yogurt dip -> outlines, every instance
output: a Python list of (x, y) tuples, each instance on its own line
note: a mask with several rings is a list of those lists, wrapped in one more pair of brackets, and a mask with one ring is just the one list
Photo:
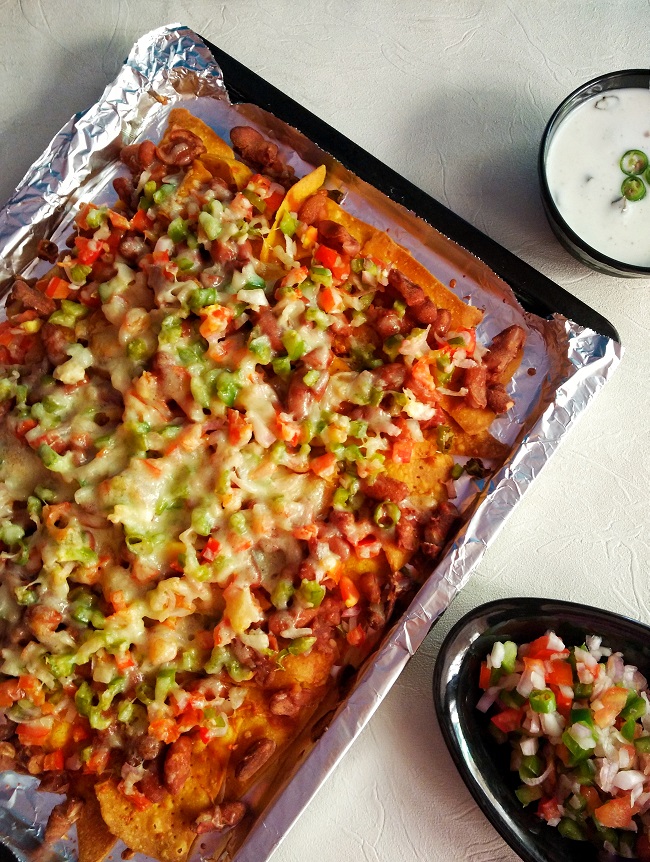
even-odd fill
[(648, 192), (642, 200), (629, 201), (622, 195), (621, 186), (626, 177), (620, 166), (622, 156), (629, 150), (642, 150), (650, 159), (650, 89), (631, 87), (609, 90), (591, 97), (575, 108), (560, 122), (552, 137), (546, 154), (545, 167), (548, 186), (555, 205), (570, 228), (590, 247), (615, 260), (642, 267), (650, 267), (650, 183), (641, 175)]

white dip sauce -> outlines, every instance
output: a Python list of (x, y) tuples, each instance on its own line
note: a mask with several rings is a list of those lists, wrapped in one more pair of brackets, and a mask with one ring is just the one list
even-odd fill
[(587, 100), (568, 114), (555, 131), (547, 152), (546, 171), (549, 188), (555, 204), (566, 222), (580, 238), (593, 248), (613, 259), (638, 266), (650, 266), (650, 183), (645, 182), (647, 193), (641, 201), (628, 201), (621, 195), (621, 185), (626, 176), (620, 168), (620, 159), (626, 151), (636, 149), (643, 151), (650, 158), (650, 89), (628, 88), (607, 91)]

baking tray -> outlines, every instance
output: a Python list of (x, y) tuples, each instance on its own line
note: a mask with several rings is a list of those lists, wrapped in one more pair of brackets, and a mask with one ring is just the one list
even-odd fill
[(476, 228), (285, 94), (212, 43), (203, 39), (223, 72), (224, 82), (234, 103), (251, 103), (269, 112), (301, 132), (309, 139), (334, 157), (353, 173), (397, 203), (412, 211), (442, 234), (475, 255), (510, 286), (524, 309), (541, 317), (548, 318), (557, 313), (620, 343), (619, 335), (613, 325), (597, 312)]

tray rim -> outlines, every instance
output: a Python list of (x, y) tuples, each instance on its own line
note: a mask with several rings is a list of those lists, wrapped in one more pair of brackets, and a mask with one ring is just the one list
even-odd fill
[(295, 128), (367, 183), (375, 187), (393, 201), (407, 208), (445, 236), (476, 256), (509, 285), (524, 309), (547, 319), (558, 313), (619, 343), (621, 339), (616, 329), (610, 321), (539, 271), (448, 208), (267, 81), (213, 43), (201, 37), (222, 71), (224, 84), (233, 103), (250, 103), (268, 111)]

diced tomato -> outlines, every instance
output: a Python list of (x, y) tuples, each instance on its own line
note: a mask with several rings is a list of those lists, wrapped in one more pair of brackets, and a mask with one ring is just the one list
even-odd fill
[(189, 707), (184, 710), (182, 715), (178, 721), (178, 728), (181, 734), (186, 732), (197, 726), (201, 721), (203, 717), (203, 711), (190, 705)]
[(348, 632), (346, 636), (346, 639), (351, 646), (359, 646), (364, 643), (366, 638), (366, 634), (364, 630), (361, 625), (357, 625), (357, 626)]
[(43, 685), (37, 677), (30, 675), (21, 675), (18, 680), (20, 688), (24, 692), (23, 696), (30, 700), (36, 706), (42, 706), (45, 701), (45, 695), (43, 691)]
[(31, 430), (36, 427), (38, 423), (33, 419), (24, 419), (17, 424), (15, 433), (18, 438), (22, 438)]
[(57, 276), (53, 276), (48, 282), (45, 288), (45, 294), (52, 299), (64, 299), (68, 297), (72, 289), (69, 282)]
[(24, 689), (22, 688), (18, 679), (10, 679), (0, 683), (0, 707), (11, 707), (15, 701), (19, 700), (25, 697)]
[(153, 222), (149, 217), (145, 209), (139, 209), (131, 220), (130, 226), (132, 230), (143, 232), (147, 230), (152, 226)]
[(269, 217), (273, 216), (277, 211), (283, 201), (285, 196), (283, 192), (275, 190), (269, 197), (265, 198), (266, 207), (265, 214)]
[(631, 805), (631, 793), (627, 792), (621, 796), (609, 800), (594, 810), (594, 815), (602, 826), (613, 828), (629, 828), (632, 823), (632, 818), (639, 810), (638, 805)]
[(491, 669), (487, 666), (487, 662), (483, 661), (481, 664), (479, 680), (479, 686), (482, 690), (486, 690), (490, 687), (491, 675)]
[(317, 300), (320, 308), (327, 313), (328, 313), (336, 309), (340, 304), (340, 297), (337, 291), (331, 288), (325, 287), (319, 292)]
[(427, 403), (437, 402), (440, 397), (436, 387), (436, 382), (431, 372), (430, 366), (426, 359), (420, 357), (413, 365), (411, 369), (411, 374), (415, 386), (413, 388), (414, 393), (418, 399)]
[(507, 708), (491, 718), (492, 723), (499, 729), (505, 733), (509, 733), (515, 731), (521, 726), (523, 715), (523, 709)]
[(310, 467), (313, 472), (322, 478), (332, 478), (336, 475), (337, 469), (337, 459), (334, 453), (324, 453), (326, 454), (316, 457), (310, 461)]
[(87, 720), (80, 717), (75, 723), (72, 728), (71, 736), (73, 741), (77, 743), (90, 738), (91, 732)]
[(340, 259), (338, 253), (334, 250), (324, 245), (319, 245), (313, 256), (316, 261), (326, 268), (331, 270), (336, 266)]
[(569, 766), (572, 761), (572, 757), (571, 753), (566, 745), (563, 742), (556, 744), (555, 749), (556, 755), (565, 766)]
[(556, 707), (558, 712), (566, 718), (568, 715), (573, 705), (573, 697), (569, 694), (564, 689), (557, 685), (551, 683), (549, 686), (556, 698)]
[(612, 725), (618, 715), (625, 706), (627, 701), (628, 691), (622, 687), (615, 686), (608, 689), (601, 694), (599, 699), (604, 706), (594, 711), (594, 720), (598, 727), (603, 728)]
[(334, 279), (339, 282), (345, 281), (349, 275), (350, 271), (349, 262), (334, 250), (324, 245), (320, 245), (314, 254), (314, 259), (324, 267), (330, 270)]
[(561, 819), (561, 814), (556, 800), (552, 797), (541, 798), (538, 804), (537, 811), (538, 815), (548, 822), (555, 820)]
[[(115, 662), (118, 669), (122, 674), (129, 669), (135, 666), (135, 661), (129, 649), (124, 651), (115, 656)], [(124, 603), (124, 608), (120, 608), (120, 610), (126, 608), (128, 604)]]
[(290, 415), (285, 413), (280, 412), (276, 414), (276, 429), (278, 437), (292, 446), (297, 445), (300, 440), (302, 433), (302, 429), (299, 423), (292, 419)]
[(346, 607), (350, 608), (356, 605), (361, 597), (357, 587), (348, 575), (342, 575), (339, 581), (339, 587), (342, 599)]
[(168, 744), (177, 740), (180, 736), (180, 732), (175, 721), (167, 718), (159, 718), (150, 723), (149, 728), (149, 732), (158, 739), (163, 742)]
[(75, 236), (75, 246), (77, 249), (77, 259), (81, 264), (91, 266), (97, 261), (104, 251), (104, 246), (102, 242), (94, 239), (89, 239), (82, 236)]
[(63, 771), (65, 758), (62, 750), (58, 750), (45, 755), (43, 763), (43, 767), (44, 771)]
[(573, 671), (571, 665), (567, 662), (563, 660), (549, 660), (546, 664), (546, 679), (547, 683), (551, 683), (560, 686), (560, 685), (573, 686)]
[(50, 729), (41, 725), (32, 725), (23, 723), (18, 725), (16, 731), (21, 744), (31, 746), (42, 746), (47, 739), (50, 733)]
[(549, 659), (553, 656), (562, 655), (568, 656), (569, 650), (562, 650), (554, 649), (551, 645), (550, 635), (546, 634), (535, 640), (530, 643), (528, 648), (527, 655), (531, 658), (535, 658), (543, 660)]
[[(458, 329), (458, 334), (463, 340), (465, 344), (464, 348), (470, 357), (474, 352), (476, 347), (476, 335), (474, 330), (470, 329)], [(457, 348), (462, 345), (453, 345)]]
[(210, 536), (201, 554), (203, 561), (209, 562), (213, 562), (215, 558), (221, 549), (221, 544), (214, 536)]
[(251, 426), (242, 413), (232, 408), (227, 408), (228, 432), (229, 443), (235, 447), (240, 444), (250, 437)]

